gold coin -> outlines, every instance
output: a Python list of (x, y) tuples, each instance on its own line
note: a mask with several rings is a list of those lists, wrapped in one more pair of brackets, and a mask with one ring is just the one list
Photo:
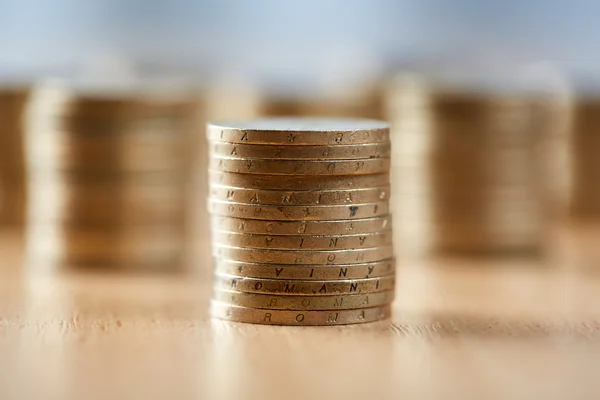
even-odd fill
[(390, 214), (378, 217), (353, 220), (321, 221), (270, 221), (251, 219), (234, 218), (221, 216), (214, 216), (211, 218), (213, 229), (226, 231), (257, 234), (278, 235), (285, 235), (289, 234), (294, 235), (304, 234), (309, 235), (338, 235), (359, 233), (363, 234), (377, 232), (382, 230), (391, 229), (392, 223), (392, 219)]
[(218, 231), (214, 231), (212, 237), (213, 243), (238, 247), (270, 249), (313, 250), (357, 249), (392, 244), (392, 234), (390, 230), (368, 234), (358, 234), (339, 236), (314, 236), (300, 235), (296, 236), (284, 235), (260, 235), (241, 233)]
[(395, 285), (395, 274), (380, 277), (351, 280), (320, 281), (308, 280), (261, 279), (233, 276), (216, 274), (214, 280), (214, 288), (222, 290), (232, 290), (247, 293), (301, 295), (318, 295), (376, 293), (377, 292), (393, 290)]
[(278, 205), (282, 206), (289, 205), (327, 205), (371, 203), (388, 200), (390, 195), (390, 185), (386, 186), (370, 188), (346, 190), (304, 191), (288, 191), (264, 190), (241, 188), (217, 185), (210, 185), (210, 198), (215, 200), (226, 201), (230, 201), (236, 203), (274, 205)]
[(249, 174), (292, 175), (327, 175), (331, 176), (340, 175), (359, 175), (389, 172), (390, 168), (390, 158), (379, 158), (360, 160), (329, 160), (323, 161), (319, 160), (301, 161), (294, 160), (242, 159), (220, 158), (210, 157), (209, 167), (213, 170), (227, 172)]
[(273, 118), (263, 120), (215, 123), (208, 123), (207, 128), (207, 136), (210, 141), (219, 141), (233, 143), (255, 144), (296, 145), (353, 145), (367, 143), (384, 143), (389, 142), (389, 125), (380, 121), (364, 119), (351, 119), (303, 118)]
[(41, 84), (33, 93), (30, 109), (36, 116), (51, 117), (57, 120), (91, 120), (95, 119), (116, 121), (147, 118), (162, 118), (170, 120), (184, 117), (189, 118), (197, 113), (199, 105), (196, 95), (180, 88), (170, 87), (165, 87), (163, 82), (145, 82), (141, 85), (129, 88), (125, 91), (117, 91), (113, 92), (89, 90), (72, 82), (64, 81), (50, 84)]
[(347, 264), (366, 263), (384, 260), (393, 257), (393, 252), (392, 246), (383, 246), (371, 248), (354, 249), (346, 250), (309, 251), (301, 250), (285, 250), (251, 249), (213, 244), (213, 255), (218, 258), (225, 258), (238, 261), (262, 263), (285, 264)]
[[(59, 264), (66, 263), (73, 265), (96, 265), (122, 263), (126, 267), (128, 263), (135, 264), (153, 264), (179, 261), (183, 254), (184, 233), (168, 226), (162, 227), (149, 227), (131, 230), (105, 230), (89, 227), (74, 229), (69, 229), (62, 226), (32, 226), (27, 232), (27, 258), (38, 262)], [(38, 266), (46, 268), (43, 264)]]
[(265, 205), (245, 204), (213, 200), (209, 200), (208, 205), (209, 211), (214, 214), (238, 218), (243, 218), (264, 220), (279, 221), (293, 220), (302, 221), (329, 220), (349, 220), (365, 218), (370, 218), (388, 214), (389, 210), (389, 205), (388, 201), (365, 204), (343, 205), (315, 206), (283, 206)]
[(185, 271), (185, 260), (180, 251), (172, 252), (153, 251), (145, 254), (137, 253), (131, 253), (125, 254), (121, 253), (99, 252), (92, 254), (74, 254), (69, 252), (65, 252), (58, 254), (53, 253), (49, 254), (33, 253), (27, 256), (26, 263), (28, 268), (33, 268), (36, 270), (46, 270), (50, 271), (61, 270), (79, 270), (84, 269), (104, 271), (109, 270), (121, 271), (150, 272), (155, 272), (164, 273), (165, 271), (174, 272)]
[(50, 169), (63, 170), (76, 169), (80, 171), (126, 171), (131, 172), (180, 170), (188, 167), (192, 160), (189, 153), (190, 139), (182, 133), (178, 134), (173, 133), (167, 138), (157, 137), (150, 132), (144, 135), (125, 134), (107, 138), (107, 135), (68, 135), (54, 131), (36, 132), (30, 135), (27, 148), (28, 165), (30, 169)]
[(395, 259), (390, 259), (376, 262), (359, 264), (337, 265), (307, 265), (271, 264), (263, 264), (242, 262), (225, 259), (215, 259), (214, 272), (229, 275), (262, 279), (286, 279), (319, 280), (354, 279), (377, 277), (391, 274), (395, 272)]
[(332, 296), (306, 296), (272, 295), (258, 294), (216, 289), (213, 293), (213, 299), (223, 303), (237, 306), (262, 309), (283, 310), (310, 310), (314, 311), (323, 310), (339, 310), (363, 308), (379, 306), (391, 303), (394, 298), (394, 290), (375, 293)]
[(390, 143), (362, 144), (357, 145), (317, 146), (285, 146), (257, 144), (247, 144), (216, 142), (212, 142), (210, 145), (211, 154), (217, 157), (231, 157), (247, 159), (277, 159), (300, 160), (350, 160), (379, 158), (381, 157), (386, 158), (390, 157)]
[(44, 135), (48, 131), (56, 132), (57, 136), (70, 137), (81, 140), (90, 139), (98, 141), (105, 141), (126, 140), (138, 138), (152, 138), (172, 141), (177, 140), (194, 131), (195, 127), (195, 122), (193, 114), (181, 115), (152, 115), (140, 116), (88, 115), (84, 116), (75, 114), (67, 115), (50, 115), (41, 113), (31, 115), (36, 118), (27, 120), (27, 125), (32, 135)]
[(37, 184), (40, 182), (52, 182), (55, 184), (63, 186), (78, 185), (85, 185), (91, 182), (95, 185), (106, 185), (112, 187), (131, 185), (180, 185), (185, 186), (189, 180), (189, 174), (177, 170), (157, 171), (124, 171), (106, 170), (94, 171), (64, 170), (60, 171), (56, 170), (38, 169), (28, 171), (29, 181), (33, 184)]
[(174, 188), (146, 187), (137, 186), (134, 190), (129, 191), (122, 187), (111, 190), (100, 185), (95, 189), (92, 184), (85, 187), (62, 188), (58, 185), (41, 184), (29, 186), (40, 195), (30, 196), (28, 210), (29, 219), (38, 223), (45, 222), (76, 223), (80, 224), (105, 225), (115, 223), (132, 224), (166, 223), (176, 221), (185, 222), (187, 196)]
[(251, 323), (273, 325), (297, 325), (301, 326), (318, 325), (334, 325), (353, 324), (371, 322), (387, 318), (389, 318), (392, 309), (389, 305), (378, 307), (374, 307), (351, 310), (311, 311), (299, 311), (267, 310), (234, 306), (215, 301), (211, 301), (211, 315), (216, 318), (237, 322)]
[(312, 190), (337, 190), (352, 189), (369, 188), (390, 185), (390, 175), (386, 173), (364, 175), (332, 176), (300, 176), (290, 177), (278, 175), (241, 174), (216, 171), (209, 171), (209, 181), (213, 184), (236, 187), (261, 189), (262, 190), (289, 190), (293, 191)]

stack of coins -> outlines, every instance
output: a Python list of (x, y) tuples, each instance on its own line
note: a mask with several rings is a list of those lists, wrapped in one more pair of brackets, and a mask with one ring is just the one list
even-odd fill
[(544, 222), (542, 173), (540, 145), (544, 133), (532, 126), (531, 103), (525, 96), (481, 92), (481, 93), (432, 88), (420, 81), (410, 80), (399, 80), (391, 94), (389, 116), (394, 126), (394, 159), (393, 174), (395, 206), (394, 214), (401, 222), (397, 242), (411, 245), (410, 251), (421, 254), (432, 252), (483, 253), (538, 253), (544, 242)]
[(576, 100), (574, 107), (573, 128), (571, 135), (570, 148), (572, 164), (572, 176), (571, 201), (570, 209), (572, 216), (579, 220), (592, 220), (597, 221), (600, 217), (600, 161), (598, 154), (600, 147), (600, 135), (597, 131), (600, 127), (600, 97), (596, 98), (587, 96)]
[(192, 97), (135, 89), (117, 93), (98, 92), (67, 85), (42, 85), (33, 92), (27, 113), (26, 148), (30, 197), (28, 212), (28, 260), (35, 268), (54, 268), (58, 266), (123, 268), (130, 269), (173, 269), (181, 266), (186, 225), (186, 209), (191, 160), (188, 155), (192, 133), (196, 128), (196, 103)]
[(23, 148), (22, 121), (24, 107), (27, 100), (28, 90), (24, 87), (9, 86), (0, 88), (0, 226), (21, 227), (24, 221), (24, 214), (26, 198), (25, 171)]
[(390, 188), (389, 184), (390, 148), (388, 125), (379, 121), (355, 119), (306, 119), (298, 118), (209, 124), (207, 130), (209, 145), (209, 210), (212, 216), (213, 252), (215, 267), (215, 288), (211, 311), (215, 317), (241, 322), (288, 325), (327, 325), (361, 323), (388, 317), (394, 293), (395, 271), (389, 203)]

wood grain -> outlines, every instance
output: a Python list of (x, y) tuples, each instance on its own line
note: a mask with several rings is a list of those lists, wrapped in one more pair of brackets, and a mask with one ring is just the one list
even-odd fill
[(309, 399), (313, 398), (378, 399), (507, 399), (593, 399), (600, 395), (597, 373), (600, 362), (600, 265), (594, 266), (600, 242), (598, 230), (562, 230), (546, 261), (511, 259), (437, 259), (399, 264), (394, 316), (390, 321), (359, 326), (312, 328), (255, 326), (210, 320), (206, 312), (210, 291), (210, 271), (205, 267), (198, 276), (98, 274), (45, 275), (21, 269), (22, 245), (14, 233), (0, 236), (0, 388), (1, 399), (199, 398), (212, 399)]

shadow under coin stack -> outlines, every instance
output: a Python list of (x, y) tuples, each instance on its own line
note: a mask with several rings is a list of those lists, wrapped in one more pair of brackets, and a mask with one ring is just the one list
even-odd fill
[(125, 93), (92, 92), (66, 86), (43, 86), (34, 91), (28, 112), (26, 143), (30, 196), (28, 219), (28, 261), (34, 268), (55, 268), (59, 266), (115, 268), (137, 270), (172, 270), (180, 268), (183, 260), (188, 178), (191, 170), (189, 153), (192, 131), (196, 128), (196, 102), (186, 95), (134, 89)]
[(212, 307), (213, 316), (231, 321), (280, 325), (331, 325), (369, 322), (388, 317), (394, 295), (395, 267), (393, 258), (391, 220), (389, 213), (389, 187), (390, 149), (388, 125), (380, 121), (355, 119), (300, 119), (270, 119), (246, 122), (208, 124), (207, 130), (210, 156), (209, 207), (212, 217), (213, 253), (215, 260), (215, 286)]

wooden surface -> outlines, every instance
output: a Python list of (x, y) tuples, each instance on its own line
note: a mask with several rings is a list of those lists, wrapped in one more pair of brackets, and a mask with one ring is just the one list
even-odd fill
[(446, 259), (400, 264), (394, 315), (391, 321), (359, 326), (311, 328), (260, 326), (211, 321), (206, 312), (210, 294), (209, 267), (196, 277), (70, 274), (53, 276), (21, 271), (21, 244), (14, 234), (2, 235), (0, 245), (0, 399), (93, 399), (97, 398), (190, 399), (339, 399), (595, 399), (600, 395), (600, 260), (593, 250), (600, 247), (600, 235), (595, 231), (560, 232), (546, 262), (512, 259), (498, 261)]

